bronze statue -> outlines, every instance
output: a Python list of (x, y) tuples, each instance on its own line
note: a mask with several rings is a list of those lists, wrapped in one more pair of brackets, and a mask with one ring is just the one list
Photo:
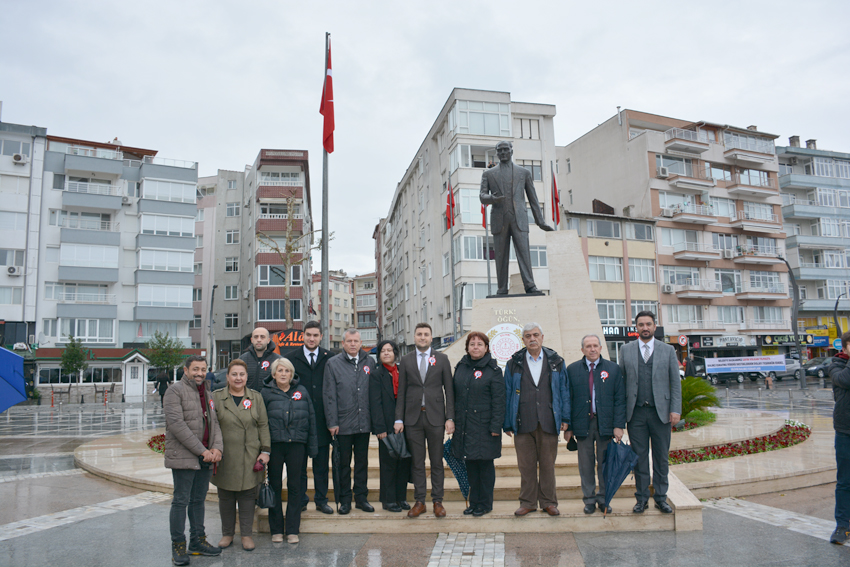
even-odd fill
[(483, 205), (493, 205), (490, 217), (490, 225), (494, 240), (495, 257), (498, 287), (497, 295), (507, 295), (509, 287), (509, 267), (510, 243), (512, 238), (521, 276), (526, 294), (541, 294), (534, 283), (531, 267), (528, 233), (529, 229), (524, 192), (527, 196), (535, 222), (543, 231), (554, 231), (554, 228), (546, 224), (536, 195), (531, 172), (527, 169), (511, 162), (513, 151), (511, 142), (503, 141), (496, 144), (496, 153), (501, 163), (492, 168), (485, 170), (481, 178), (480, 200)]

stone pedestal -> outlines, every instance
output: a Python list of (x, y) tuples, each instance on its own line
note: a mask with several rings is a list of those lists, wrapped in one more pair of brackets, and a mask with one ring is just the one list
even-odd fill
[[(598, 335), (602, 344), (603, 357), (609, 357), (591, 286), (587, 267), (577, 234), (573, 231), (546, 232), (546, 240), (549, 271), (550, 291), (548, 296), (526, 296), (500, 297), (474, 300), (471, 317), (472, 329), (487, 334), (491, 342), (491, 350), (503, 366), (512, 353), (524, 347), (521, 340), (522, 327), (529, 322), (535, 322), (540, 325), (544, 335), (543, 345), (555, 350), (569, 363), (581, 358), (580, 344), (582, 337), (588, 334)], [(445, 351), (454, 366), (465, 353), (465, 335)]]

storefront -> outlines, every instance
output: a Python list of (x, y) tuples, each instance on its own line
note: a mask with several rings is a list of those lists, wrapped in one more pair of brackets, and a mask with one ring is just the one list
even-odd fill
[[(620, 359), (620, 351), (625, 344), (638, 339), (638, 333), (636, 327), (632, 326), (603, 326), (604, 339), (607, 344), (610, 360), (619, 363)], [(655, 332), (655, 338), (664, 342), (664, 331), (663, 326), (658, 326)]]
[[(689, 335), (687, 343), (690, 352), (696, 356), (705, 358), (724, 357), (734, 357), (755, 356), (758, 349), (757, 341), (755, 336), (739, 335), (716, 335), (712, 336), (704, 335)], [(677, 337), (671, 337), (674, 341)]]
[[(760, 348), (760, 355), (790, 355), (794, 350), (794, 335), (763, 335), (757, 337)], [(801, 349), (811, 348), (815, 346), (815, 336), (811, 334), (799, 334), (799, 340)]]

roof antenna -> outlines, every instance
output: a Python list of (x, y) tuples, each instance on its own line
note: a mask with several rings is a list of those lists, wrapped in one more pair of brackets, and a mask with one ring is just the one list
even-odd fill
[(622, 125), (621, 112), (620, 113), (621, 106), (617, 106), (618, 124), (621, 125)]

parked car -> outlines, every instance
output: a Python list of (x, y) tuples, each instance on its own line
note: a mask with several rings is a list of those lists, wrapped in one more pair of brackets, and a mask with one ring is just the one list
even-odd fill
[(787, 357), (785, 359), (785, 371), (777, 372), (772, 371), (767, 374), (775, 380), (781, 381), (783, 377), (792, 377), (798, 380), (801, 378), (802, 372), (800, 363), (797, 358)]
[(829, 357), (819, 357), (810, 360), (802, 366), (802, 370), (805, 372), (806, 376), (815, 376), (819, 378), (825, 378), (827, 375), (827, 369), (830, 364), (832, 359)]
[(715, 385), (721, 382), (729, 382), (734, 381), (739, 383), (743, 383), (746, 377), (747, 378), (754, 382), (761, 378), (763, 378), (764, 374), (756, 371), (749, 372), (728, 372), (710, 373), (707, 377), (711, 384)]

